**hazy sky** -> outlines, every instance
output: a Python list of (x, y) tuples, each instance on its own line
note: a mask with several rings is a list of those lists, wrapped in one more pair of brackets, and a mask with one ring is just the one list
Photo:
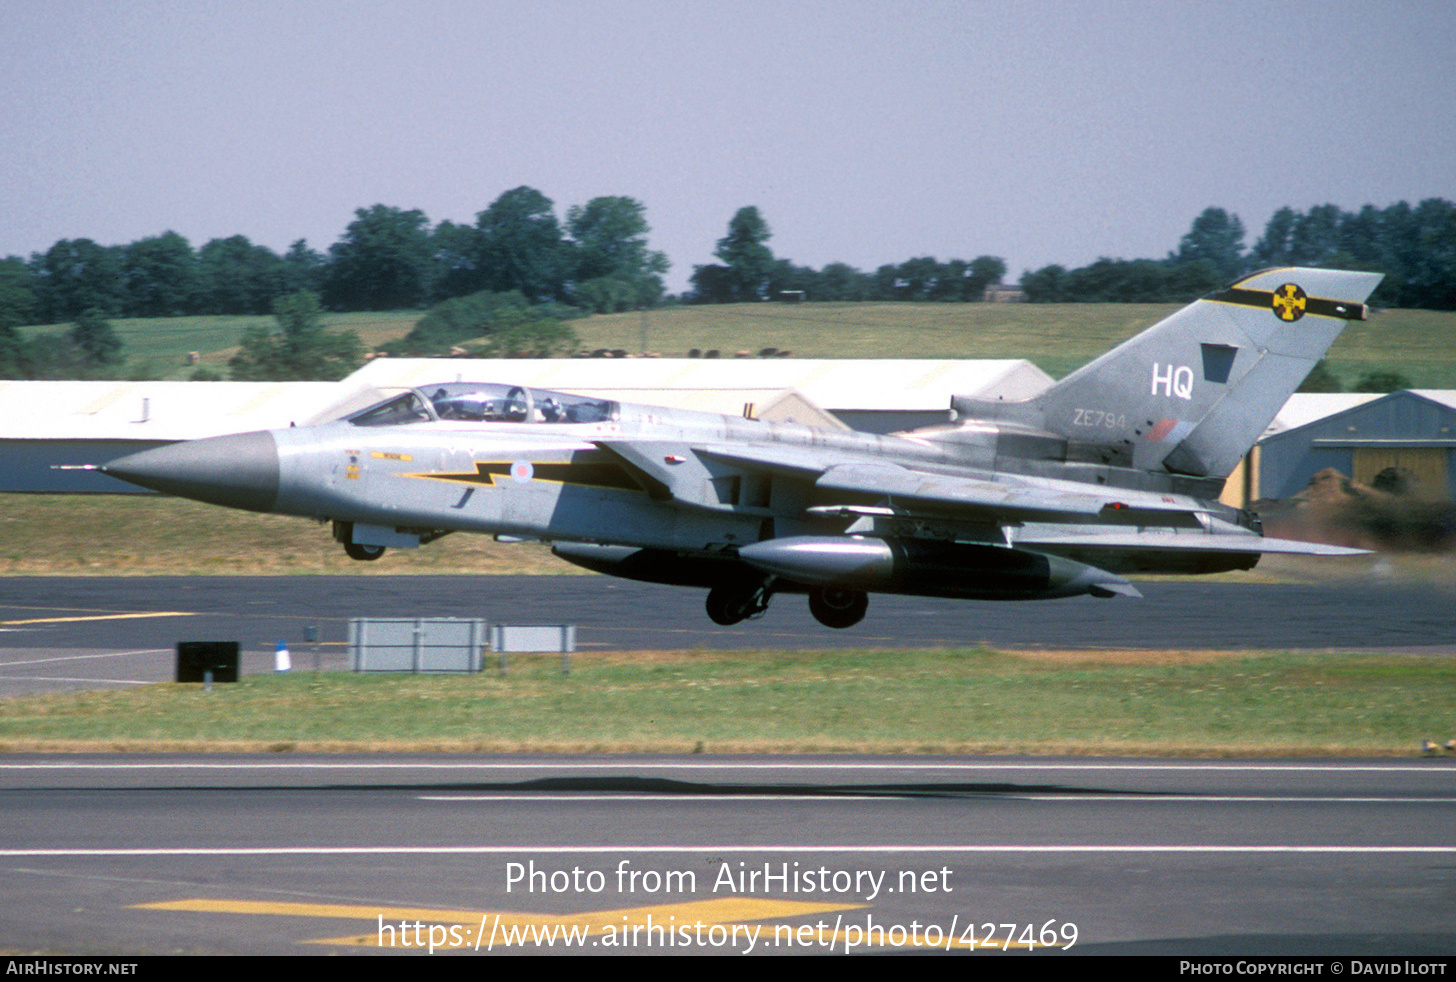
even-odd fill
[(281, 252), (299, 237), (326, 251), (360, 209), (376, 203), (423, 210), (430, 220), (469, 223), (503, 191), (528, 184), (555, 201), (558, 215), (599, 195), (629, 195), (645, 203), (653, 245), (671, 259), (670, 289), (683, 290), (694, 265), (708, 262), (735, 209), (756, 204), (772, 228), (774, 254), (814, 267), (841, 260), (865, 270), (914, 257), (1003, 256), (1013, 278), (1027, 267), (1166, 255), (1202, 208), (1222, 206), (1243, 218), (1250, 246), (1275, 208), (1332, 203), (1346, 209), (1456, 195), (1456, 4), (1448, 0), (1013, 2), (857, 0), (379, 0), (0, 0), (0, 256), (42, 251), (63, 237), (117, 244), (175, 229), (195, 245), (239, 233)]

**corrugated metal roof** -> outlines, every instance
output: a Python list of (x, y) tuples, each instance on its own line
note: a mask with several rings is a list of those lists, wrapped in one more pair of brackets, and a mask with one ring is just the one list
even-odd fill
[(736, 393), (796, 391), (825, 409), (900, 410), (938, 410), (947, 408), (952, 394), (1019, 401), (1040, 393), (1053, 379), (1024, 359), (975, 360), (895, 359), (865, 360), (841, 359), (398, 359), (376, 359), (344, 381), (345, 386), (411, 387), (445, 380), (509, 382), (649, 404), (680, 405), (678, 394), (730, 390)]
[(0, 439), (115, 439), (171, 441), (286, 426), (311, 416), (339, 396), (338, 383), (320, 382), (46, 381), (0, 381)]
[(1294, 393), (1262, 434), (1261, 439), (1304, 426), (1379, 398), (1381, 394), (1365, 393)]
[(1413, 389), (1407, 390), (1414, 394), (1453, 409), (1456, 409), (1456, 390), (1442, 390)]
[(785, 417), (820, 425), (837, 425), (814, 408), (917, 411), (946, 409), (952, 393), (1018, 400), (1035, 395), (1052, 380), (1028, 361), (737, 359), (377, 359), (341, 382), (12, 381), (0, 381), (0, 439), (112, 439), (169, 441), (279, 427), (339, 414), (333, 410), (368, 388), (408, 387), (442, 381), (502, 381), (636, 402), (736, 415), (753, 402), (757, 416), (776, 406)]
[[(90, 439), (177, 440), (301, 424), (365, 389), (403, 387), (453, 380), (513, 382), (635, 402), (738, 415), (751, 402), (758, 413), (790, 396), (801, 401), (800, 418), (814, 410), (919, 411), (946, 409), (951, 393), (1012, 401), (1030, 398), (1052, 383), (1050, 377), (1025, 360), (612, 359), (378, 359), (341, 382), (12, 381), (0, 381), (0, 439)], [(1367, 393), (1295, 393), (1276, 416), (1262, 437), (1284, 433), (1383, 397)], [(1456, 410), (1456, 390), (1420, 390), (1412, 394)]]
[[(1262, 435), (1262, 439), (1315, 423), (1338, 414), (1396, 394), (1392, 393), (1294, 393)], [(1451, 409), (1456, 409), (1456, 390), (1400, 390)]]

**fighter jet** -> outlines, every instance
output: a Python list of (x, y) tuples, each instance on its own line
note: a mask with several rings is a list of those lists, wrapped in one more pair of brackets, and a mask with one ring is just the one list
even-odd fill
[(991, 600), (1139, 596), (1126, 574), (1203, 573), (1252, 568), (1263, 553), (1349, 554), (1357, 550), (1265, 538), (1256, 515), (1217, 502), (1226, 478), (1349, 320), (1362, 320), (1380, 274), (1286, 267), (1257, 273), (1188, 306), (1022, 403), (952, 397), (950, 423), (888, 436), (638, 405), (507, 384), (446, 383), (393, 392), (332, 422), (179, 443), (127, 456), (98, 469), (135, 485), (224, 506), (325, 521), (351, 558), (375, 561), (390, 547), (414, 548), (455, 531), (546, 541), (563, 558), (600, 573), (705, 589), (708, 617), (724, 626), (762, 615), (776, 593), (806, 594), (812, 615), (827, 627), (848, 628), (865, 617), (870, 592)]

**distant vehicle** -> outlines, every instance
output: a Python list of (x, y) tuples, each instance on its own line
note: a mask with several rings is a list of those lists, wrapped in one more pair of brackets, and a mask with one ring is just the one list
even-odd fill
[(1264, 538), (1256, 515), (1217, 503), (1225, 479), (1349, 320), (1363, 319), (1379, 274), (1288, 267), (1257, 273), (1172, 315), (1024, 403), (952, 399), (952, 423), (886, 437), (616, 402), (507, 384), (448, 383), (397, 392), (336, 422), (184, 442), (127, 456), (98, 469), (137, 485), (214, 504), (327, 520), (350, 557), (372, 561), (391, 547), (417, 547), (456, 530), (548, 541), (560, 557), (601, 573), (706, 589), (708, 616), (726, 626), (763, 613), (776, 593), (807, 593), (811, 613), (827, 627), (846, 628), (862, 620), (871, 592), (999, 600), (1140, 594), (1123, 576), (1130, 573), (1206, 573), (1253, 567), (1262, 553), (1351, 554), (1356, 550)]

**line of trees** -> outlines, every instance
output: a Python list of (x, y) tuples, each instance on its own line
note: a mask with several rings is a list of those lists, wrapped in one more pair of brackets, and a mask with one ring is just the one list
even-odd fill
[(558, 221), (551, 200), (530, 187), (505, 192), (469, 225), (446, 221), (432, 227), (423, 212), (380, 205), (359, 209), (341, 237), (325, 255), (299, 239), (281, 256), (241, 235), (212, 240), (195, 250), (185, 237), (171, 231), (122, 246), (102, 246), (89, 239), (65, 239), (26, 260), (13, 256), (0, 261), (0, 327), (72, 321), (90, 309), (112, 318), (226, 314), (269, 314), (277, 298), (306, 291), (319, 294), (326, 309), (338, 311), (414, 309), (481, 291), (518, 291), (532, 302), (555, 301), (601, 312), (655, 305), (664, 295), (665, 254), (649, 249), (645, 206), (628, 196), (607, 196), (567, 209), (565, 222)]
[(899, 264), (885, 264), (869, 274), (843, 263), (832, 263), (817, 271), (774, 256), (767, 244), (772, 232), (756, 206), (740, 208), (730, 220), (726, 236), (718, 240), (714, 254), (722, 263), (695, 266), (691, 279), (692, 289), (682, 300), (691, 303), (722, 303), (772, 299), (788, 293), (819, 301), (899, 300), (904, 301), (979, 301), (988, 285), (999, 282), (1006, 272), (1006, 265), (1000, 257), (982, 256), (970, 261), (955, 259), (941, 262), (932, 257), (913, 258)]
[[(1387, 275), (1371, 302), (1385, 306), (1456, 310), (1456, 205), (1443, 199), (1429, 199), (1414, 207), (1403, 201), (1381, 210), (1370, 205), (1351, 213), (1326, 203), (1303, 212), (1283, 207), (1271, 217), (1260, 240), (1246, 249), (1242, 220), (1222, 208), (1210, 207), (1196, 217), (1176, 248), (1162, 259), (1103, 258), (1075, 270), (1054, 264), (1022, 273), (1021, 286), (1031, 302), (1187, 302), (1214, 291), (1246, 273), (1273, 266), (1297, 265), (1377, 271)], [(756, 208), (745, 206), (734, 215), (714, 254), (721, 263), (695, 266), (688, 302), (715, 303), (765, 299), (793, 290), (812, 300), (975, 301), (1007, 272), (1004, 262), (995, 256), (941, 262), (932, 257), (914, 258), (866, 273), (837, 262), (817, 271), (775, 258), (767, 244), (772, 232)]]
[(1180, 302), (1202, 296), (1248, 272), (1267, 267), (1295, 265), (1375, 271), (1387, 274), (1371, 301), (1381, 306), (1456, 310), (1456, 205), (1443, 199), (1429, 199), (1414, 207), (1403, 201), (1380, 210), (1369, 204), (1357, 212), (1346, 212), (1329, 203), (1301, 212), (1285, 207), (1274, 213), (1255, 245), (1245, 250), (1243, 225), (1239, 218), (1219, 208), (1208, 208), (1196, 218), (1176, 250), (1162, 260), (1129, 260), (1102, 258), (1086, 267), (1069, 270), (1056, 264), (1022, 274), (1022, 287), (1033, 302)]
[[(552, 201), (531, 187), (507, 190), (467, 225), (446, 221), (432, 226), (423, 212), (380, 205), (359, 209), (339, 240), (324, 254), (297, 240), (282, 256), (241, 236), (212, 240), (197, 249), (173, 231), (120, 246), (102, 246), (89, 239), (63, 239), (43, 253), (0, 260), (0, 327), (72, 322), (89, 310), (106, 317), (162, 317), (195, 314), (269, 314), (276, 299), (309, 290), (331, 311), (418, 309), (469, 294), (518, 292), (533, 304), (551, 302), (599, 313), (654, 306), (663, 300), (667, 258), (649, 247), (645, 206), (629, 196), (598, 197), (557, 217)], [(1283, 207), (1270, 218), (1260, 239), (1246, 249), (1241, 219), (1217, 207), (1198, 215), (1175, 249), (1162, 259), (1102, 259), (1076, 270), (1053, 264), (1021, 275), (1030, 301), (1181, 301), (1205, 294), (1256, 268), (1293, 264), (1369, 269), (1387, 274), (1374, 302), (1390, 306), (1456, 309), (1456, 204), (1432, 198), (1413, 207), (1405, 202), (1347, 212), (1327, 203), (1302, 212)], [(715, 248), (716, 263), (696, 266), (684, 302), (714, 303), (769, 299), (791, 290), (810, 300), (968, 301), (980, 299), (985, 287), (1005, 277), (1005, 262), (987, 254), (971, 260), (916, 257), (865, 272), (840, 262), (816, 270), (772, 255), (770, 227), (755, 206), (738, 209)]]

